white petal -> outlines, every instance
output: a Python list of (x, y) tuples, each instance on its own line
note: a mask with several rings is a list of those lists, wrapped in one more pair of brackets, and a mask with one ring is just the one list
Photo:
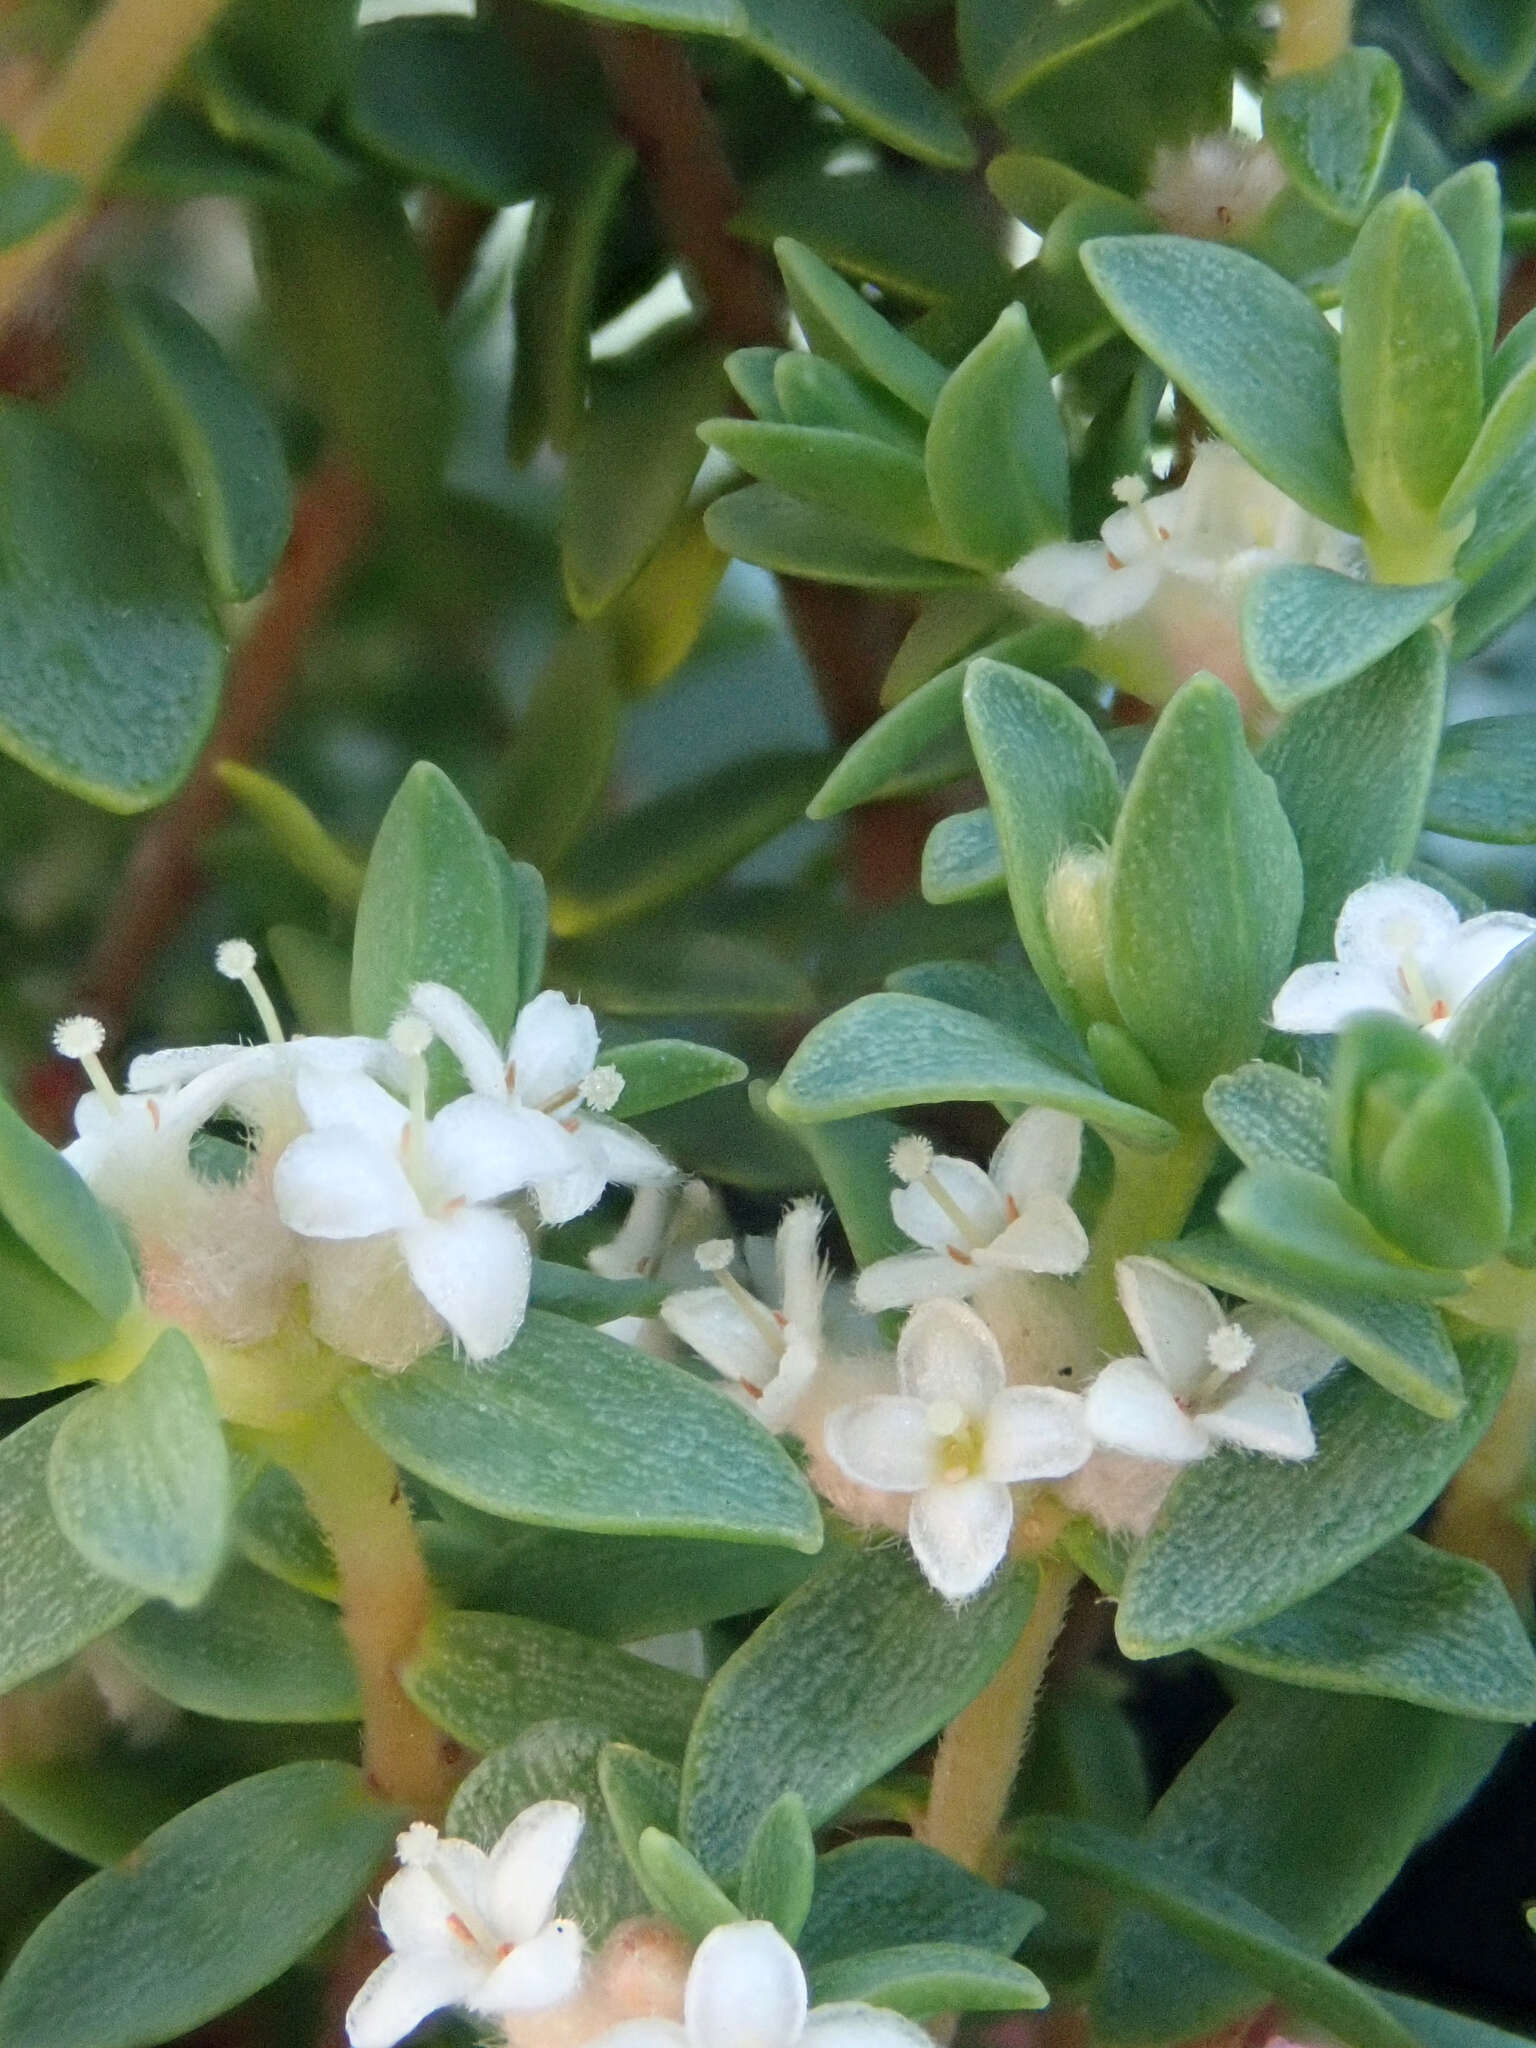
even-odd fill
[(1429, 956), (1457, 932), (1460, 921), (1456, 907), (1438, 891), (1423, 883), (1401, 875), (1364, 885), (1347, 897), (1335, 926), (1335, 955), (1341, 964), (1364, 967), (1393, 976), (1405, 955)]
[(660, 1314), (669, 1328), (725, 1377), (763, 1388), (779, 1368), (780, 1353), (749, 1313), (721, 1287), (712, 1285), (666, 1296)]
[(216, 1068), (235, 1062), (242, 1062), (253, 1052), (265, 1052), (266, 1048), (233, 1043), (165, 1048), (137, 1056), (130, 1064), (127, 1073), (127, 1087), (134, 1093), (151, 1093), (178, 1086)]
[(496, 2016), (543, 2010), (565, 2002), (576, 1989), (582, 1971), (583, 1941), (580, 1928), (569, 1919), (550, 1922), (538, 1934), (514, 1947), (467, 2002), (475, 2012)]
[(432, 1119), (427, 1132), (427, 1154), (435, 1180), (446, 1196), (479, 1203), (578, 1167), (581, 1158), (575, 1141), (554, 1118), (502, 1101), (469, 1094), (449, 1104)]
[(1095, 541), (1077, 543), (1063, 542), (1047, 544), (1028, 553), (1007, 572), (1007, 583), (1036, 602), (1058, 610), (1069, 611), (1110, 574), (1104, 547)]
[(1430, 961), (1428, 977), (1432, 991), (1454, 1010), (1514, 951), (1536, 933), (1536, 920), (1513, 912), (1490, 912), (1468, 920), (1445, 942)]
[(377, 1910), (380, 1927), (392, 1951), (437, 1951), (459, 1956), (464, 1953), (464, 1940), (451, 1928), (452, 1910), (443, 1891), (426, 1868), (411, 1866), (397, 1871), (381, 1889)]
[(346, 2012), (345, 2026), (351, 2048), (393, 2048), (434, 2012), (466, 2003), (484, 1978), (484, 1968), (471, 1951), (462, 1959), (412, 1954), (391, 1955), (365, 1981)]
[(1047, 1192), (1063, 1198), (1070, 1195), (1080, 1172), (1083, 1125), (1079, 1118), (1053, 1109), (1036, 1107), (1026, 1110), (1007, 1131), (994, 1152), (988, 1174), (1006, 1197), (1011, 1196), (1021, 1207), (1028, 1196)]
[(655, 1271), (667, 1239), (676, 1198), (674, 1192), (655, 1187), (637, 1188), (624, 1220), (613, 1238), (589, 1249), (586, 1264), (603, 1278), (622, 1279), (643, 1277)]
[(340, 1240), (363, 1238), (408, 1226), (422, 1218), (422, 1206), (397, 1159), (359, 1132), (342, 1128), (332, 1128), (301, 1135), (286, 1148), (273, 1171), (273, 1198), (282, 1221), (299, 1235)]
[(928, 1426), (926, 1403), (903, 1396), (873, 1396), (833, 1409), (824, 1423), (824, 1440), (828, 1456), (851, 1480), (881, 1491), (914, 1492), (931, 1483), (938, 1469), (939, 1442)]
[(534, 1183), (534, 1191), (541, 1221), (546, 1225), (555, 1226), (573, 1220), (589, 1211), (600, 1199), (607, 1185), (607, 1176), (600, 1161), (584, 1147), (578, 1147), (581, 1156), (579, 1165), (569, 1172)]
[(690, 1967), (685, 1992), (685, 2027), (691, 2048), (792, 2048), (804, 2029), (808, 2004), (805, 1974), (794, 1951), (773, 1926), (763, 1921), (746, 1921), (717, 1926), (701, 1943)]
[(440, 983), (417, 983), (411, 990), (411, 1007), (431, 1025), (438, 1038), (453, 1052), (472, 1091), (491, 1097), (505, 1097), (508, 1092), (506, 1073), (507, 1057), (477, 1012), (459, 993)]
[(984, 1478), (973, 1478), (956, 1483), (930, 1486), (913, 1498), (907, 1533), (917, 1562), (930, 1584), (945, 1599), (962, 1602), (977, 1593), (995, 1573), (1005, 1557), (1013, 1523), (1013, 1502), (1007, 1486)]
[(870, 1313), (935, 1299), (965, 1297), (977, 1289), (986, 1275), (970, 1258), (956, 1259), (948, 1251), (924, 1251), (900, 1254), (874, 1262), (859, 1275), (854, 1292), (859, 1305)]
[(1315, 1435), (1301, 1395), (1245, 1376), (1226, 1398), (1199, 1417), (1209, 1437), (1281, 1459), (1300, 1460), (1311, 1457), (1316, 1449)]
[(568, 1800), (542, 1800), (518, 1813), (489, 1852), (488, 1905), (493, 1924), (504, 1940), (527, 1942), (551, 1920), (561, 1887), (580, 1842), (584, 1824), (582, 1809)]
[(1305, 1393), (1327, 1375), (1342, 1357), (1336, 1345), (1314, 1334), (1278, 1311), (1249, 1305), (1240, 1310), (1237, 1320), (1254, 1341), (1254, 1351), (1249, 1370), (1252, 1378), (1297, 1393)]
[(646, 2018), (623, 2022), (603, 2032), (590, 2044), (590, 2048), (688, 2048), (688, 2037), (681, 2024), (661, 2018)]
[(1065, 1477), (1085, 1464), (1094, 1447), (1083, 1397), (1060, 1388), (1008, 1386), (997, 1396), (986, 1416), (982, 1472), (987, 1479), (1007, 1484)]
[(1211, 1449), (1206, 1434), (1184, 1413), (1160, 1378), (1143, 1359), (1125, 1358), (1109, 1362), (1085, 1391), (1086, 1419), (1096, 1441), (1110, 1449), (1122, 1451), (1139, 1458), (1179, 1464), (1196, 1462)]
[(585, 1005), (571, 1003), (559, 990), (549, 989), (535, 997), (518, 1013), (509, 1051), (515, 1094), (520, 1101), (536, 1109), (578, 1087), (596, 1063), (600, 1039), (592, 1011)]
[(1338, 1031), (1355, 1016), (1382, 1012), (1408, 1016), (1406, 1001), (1397, 983), (1375, 969), (1326, 962), (1309, 964), (1295, 970), (1278, 991), (1272, 1005), (1271, 1022), (1276, 1029), (1295, 1035), (1330, 1034)]
[(996, 1337), (977, 1313), (961, 1302), (931, 1301), (917, 1305), (903, 1329), (897, 1347), (897, 1373), (903, 1392), (925, 1403), (944, 1401), (957, 1403), (969, 1418), (983, 1417), (1006, 1381), (1006, 1369)]
[(493, 1209), (467, 1206), (446, 1217), (420, 1220), (401, 1232), (400, 1245), (412, 1279), (424, 1299), (436, 1310), (472, 1361), (486, 1360), (506, 1349), (521, 1326), (527, 1303), (533, 1261), (526, 1237), (513, 1219)]
[(789, 1426), (818, 1370), (819, 1356), (816, 1346), (796, 1339), (787, 1346), (776, 1372), (763, 1388), (754, 1410), (763, 1426), (775, 1434), (780, 1434)]
[(1116, 1271), (1117, 1292), (1126, 1316), (1142, 1345), (1144, 1357), (1175, 1397), (1184, 1397), (1200, 1385), (1212, 1369), (1206, 1346), (1225, 1318), (1211, 1291), (1160, 1260), (1135, 1255), (1118, 1261)]
[(912, 2020), (893, 2012), (853, 2002), (819, 2006), (810, 2013), (802, 2039), (808, 2048), (931, 2048), (931, 2036)]
[(381, 1147), (393, 1150), (411, 1117), (408, 1109), (368, 1076), (354, 1071), (332, 1071), (317, 1067), (301, 1067), (295, 1076), (295, 1086), (301, 1108), (312, 1127), (318, 1130), (340, 1127), (358, 1131)]
[(1129, 619), (1144, 609), (1156, 594), (1164, 573), (1162, 564), (1153, 556), (1116, 570), (1111, 569), (1093, 589), (1085, 591), (1073, 606), (1067, 608), (1072, 616), (1091, 630), (1101, 630)]
[[(972, 1161), (942, 1154), (934, 1159), (929, 1172), (972, 1224), (972, 1243), (985, 1242), (996, 1236), (1008, 1220), (1004, 1200), (984, 1170)], [(954, 1244), (965, 1250), (957, 1224), (927, 1189), (917, 1182), (896, 1188), (891, 1195), (891, 1211), (897, 1224), (913, 1242), (933, 1250)]]
[(656, 1146), (625, 1124), (579, 1111), (563, 1121), (589, 1160), (601, 1169), (605, 1182), (631, 1186), (667, 1184), (677, 1178), (676, 1168)]
[(1018, 1214), (990, 1244), (979, 1248), (973, 1255), (978, 1265), (1052, 1275), (1067, 1275), (1077, 1272), (1086, 1261), (1090, 1248), (1086, 1232), (1070, 1204), (1058, 1194), (1042, 1192), (1025, 1196)]
[(819, 1240), (826, 1213), (816, 1201), (800, 1201), (791, 1205), (780, 1224), (775, 1241), (775, 1260), (780, 1291), (779, 1299), (786, 1321), (811, 1338), (819, 1327), (821, 1307), (828, 1274), (820, 1258)]

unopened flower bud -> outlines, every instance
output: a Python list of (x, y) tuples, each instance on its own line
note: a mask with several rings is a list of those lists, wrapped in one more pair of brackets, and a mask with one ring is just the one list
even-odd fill
[(1106, 971), (1106, 925), (1109, 855), (1103, 848), (1078, 847), (1065, 853), (1047, 881), (1044, 900), (1047, 929), (1061, 969), (1091, 1021), (1118, 1021), (1118, 1010), (1109, 988)]

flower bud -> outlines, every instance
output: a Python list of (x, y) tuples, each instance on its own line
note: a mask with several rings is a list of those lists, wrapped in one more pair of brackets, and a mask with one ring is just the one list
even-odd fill
[(1044, 902), (1047, 931), (1061, 969), (1090, 1019), (1112, 1021), (1119, 1017), (1108, 983), (1105, 964), (1109, 855), (1103, 848), (1078, 847), (1064, 854), (1047, 881)]

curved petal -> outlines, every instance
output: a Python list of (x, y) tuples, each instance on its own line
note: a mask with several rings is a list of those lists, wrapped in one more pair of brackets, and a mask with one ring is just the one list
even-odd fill
[(1428, 977), (1433, 993), (1454, 1009), (1515, 950), (1536, 934), (1536, 921), (1519, 913), (1500, 911), (1477, 916), (1464, 923), (1438, 950), (1428, 964)]
[(854, 1294), (860, 1307), (872, 1314), (891, 1308), (906, 1307), (924, 1301), (946, 1298), (961, 1299), (975, 1291), (986, 1275), (971, 1258), (957, 1258), (943, 1250), (924, 1250), (878, 1260), (860, 1272)]
[(1067, 612), (1109, 575), (1105, 548), (1097, 541), (1048, 543), (1029, 552), (1007, 572), (1006, 582), (1036, 603)]
[(581, 1808), (570, 1801), (549, 1798), (525, 1808), (509, 1824), (490, 1851), (486, 1901), (494, 1927), (505, 1940), (527, 1942), (551, 1920), (560, 1889), (579, 1845), (585, 1821)]
[(390, 1956), (369, 1976), (349, 2006), (344, 2023), (351, 2048), (394, 2048), (435, 2011), (466, 2004), (485, 1977), (483, 1967), (471, 1953), (461, 1959), (405, 1953)]
[(1008, 1386), (997, 1396), (986, 1416), (982, 1471), (985, 1478), (1006, 1484), (1062, 1478), (1079, 1469), (1095, 1449), (1082, 1396), (1060, 1388)]
[(411, 1008), (431, 1026), (435, 1034), (452, 1051), (471, 1089), (478, 1094), (501, 1099), (508, 1095), (507, 1058), (480, 1016), (458, 992), (438, 982), (415, 983), (410, 992)]
[(1255, 1343), (1249, 1370), (1251, 1378), (1297, 1393), (1304, 1393), (1324, 1378), (1342, 1358), (1336, 1345), (1306, 1329), (1278, 1311), (1250, 1305), (1242, 1308), (1236, 1319)]
[(433, 1177), (445, 1196), (473, 1202), (487, 1201), (580, 1167), (581, 1155), (575, 1139), (554, 1119), (507, 1102), (469, 1094), (449, 1104), (429, 1122), (425, 1147)]
[(930, 1486), (913, 1498), (907, 1533), (918, 1565), (934, 1589), (944, 1598), (958, 1603), (975, 1595), (995, 1573), (1006, 1555), (1013, 1522), (1013, 1502), (1007, 1486), (988, 1479), (974, 1478), (955, 1483)]
[(1372, 968), (1347, 966), (1325, 961), (1297, 968), (1279, 989), (1272, 1003), (1271, 1022), (1276, 1029), (1295, 1035), (1334, 1034), (1355, 1016), (1381, 1012), (1404, 1016), (1409, 1012), (1397, 982)]
[(467, 1953), (464, 1937), (451, 1926), (452, 1910), (443, 1891), (425, 1867), (405, 1867), (393, 1874), (380, 1891), (377, 1910), (380, 1927), (391, 1949), (397, 1952), (439, 1952), (461, 1958)]
[(535, 1935), (511, 1949), (467, 2002), (473, 2011), (493, 2016), (543, 2010), (564, 2003), (575, 1991), (581, 1976), (584, 1946), (580, 1928), (571, 1920), (555, 1920)]
[(1028, 1196), (1049, 1192), (1064, 1199), (1070, 1195), (1080, 1172), (1083, 1126), (1080, 1119), (1067, 1113), (1043, 1107), (1032, 1107), (1019, 1116), (1002, 1138), (992, 1156), (988, 1175), (1006, 1197), (1012, 1197), (1022, 1208)]
[(969, 1418), (983, 1417), (1006, 1382), (1006, 1369), (996, 1337), (978, 1314), (961, 1302), (938, 1300), (918, 1304), (904, 1326), (897, 1347), (897, 1374), (903, 1392), (925, 1403), (941, 1401), (957, 1403)]
[(1102, 630), (1131, 618), (1144, 609), (1155, 596), (1164, 574), (1164, 565), (1155, 557), (1149, 556), (1143, 560), (1117, 568), (1106, 562), (1106, 573), (1095, 587), (1084, 591), (1073, 605), (1066, 607), (1070, 615), (1091, 630)]
[(775, 1261), (780, 1291), (779, 1298), (786, 1321), (812, 1338), (819, 1328), (821, 1307), (828, 1277), (819, 1252), (820, 1235), (826, 1213), (816, 1200), (794, 1202), (785, 1213), (775, 1238)]
[(605, 1182), (633, 1186), (666, 1184), (677, 1179), (677, 1169), (655, 1145), (625, 1124), (586, 1113), (578, 1113), (563, 1121), (590, 1162), (602, 1170)]
[(763, 1426), (775, 1434), (780, 1434), (788, 1427), (818, 1370), (819, 1354), (814, 1344), (793, 1339), (786, 1348), (777, 1370), (762, 1390), (754, 1410)]
[(1212, 1370), (1207, 1345), (1225, 1320), (1212, 1292), (1158, 1259), (1132, 1255), (1117, 1262), (1116, 1283), (1121, 1306), (1142, 1346), (1144, 1358), (1177, 1399), (1192, 1393)]
[(127, 1087), (133, 1093), (153, 1093), (179, 1086), (221, 1066), (246, 1060), (252, 1052), (265, 1052), (267, 1048), (235, 1043), (164, 1048), (134, 1057), (127, 1070)]
[(341, 1128), (357, 1131), (382, 1148), (393, 1149), (411, 1120), (408, 1108), (368, 1076), (358, 1071), (301, 1066), (295, 1074), (295, 1088), (303, 1113), (314, 1130)]
[(744, 1921), (716, 1927), (700, 1944), (689, 1971), (684, 1998), (684, 2021), (690, 2048), (793, 2048), (804, 2028), (809, 2003), (805, 1975), (796, 1953), (772, 1925), (764, 1921)]
[(509, 1050), (510, 1080), (518, 1101), (538, 1109), (578, 1088), (597, 1062), (599, 1035), (592, 1011), (584, 1004), (572, 1004), (560, 990), (548, 989), (536, 996), (518, 1012)]
[(441, 1317), (471, 1360), (480, 1361), (496, 1356), (510, 1344), (524, 1318), (531, 1276), (532, 1258), (526, 1237), (513, 1219), (487, 1207), (467, 1207), (443, 1218), (425, 1218), (400, 1233), (400, 1244), (410, 1275), (421, 1295)]
[(1048, 1191), (1025, 1196), (1018, 1214), (991, 1243), (978, 1249), (973, 1256), (979, 1266), (1062, 1276), (1077, 1272), (1084, 1265), (1090, 1250), (1088, 1237), (1072, 1206), (1063, 1197)]
[(802, 2039), (808, 2047), (821, 2048), (931, 2048), (931, 2036), (913, 2021), (897, 2013), (848, 2001), (819, 2007), (810, 2012)]
[(1125, 1358), (1107, 1363), (1084, 1393), (1087, 1424), (1097, 1443), (1139, 1458), (1178, 1464), (1194, 1463), (1209, 1453), (1210, 1445), (1205, 1433), (1188, 1418), (1161, 1379), (1143, 1359)]
[(688, 2048), (688, 2037), (683, 2027), (676, 2022), (661, 2018), (643, 2018), (623, 2022), (604, 2031), (593, 2044), (591, 2048)]
[(1204, 1412), (1199, 1419), (1206, 1433), (1217, 1440), (1280, 1459), (1303, 1460), (1313, 1456), (1317, 1444), (1306, 1406), (1299, 1394), (1246, 1376), (1223, 1401)]
[(1365, 884), (1347, 897), (1335, 926), (1335, 955), (1341, 964), (1369, 968), (1393, 977), (1406, 954), (1428, 959), (1458, 933), (1460, 915), (1449, 899), (1425, 883), (1402, 875)]
[(826, 1453), (844, 1474), (858, 1483), (881, 1491), (915, 1492), (929, 1485), (937, 1475), (940, 1443), (928, 1426), (926, 1403), (909, 1397), (876, 1395), (838, 1407), (830, 1412), (823, 1427)]
[(664, 1323), (723, 1376), (763, 1388), (779, 1369), (781, 1353), (747, 1310), (721, 1287), (711, 1285), (666, 1296), (660, 1309)]
[(934, 1159), (928, 1173), (971, 1224), (967, 1239), (953, 1218), (925, 1186), (917, 1182), (896, 1187), (890, 1196), (893, 1219), (909, 1238), (928, 1249), (941, 1249), (952, 1244), (963, 1250), (974, 1244), (987, 1242), (1002, 1229), (1008, 1218), (1004, 1199), (982, 1168), (970, 1160), (942, 1154)]
[(573, 1170), (533, 1184), (541, 1222), (551, 1227), (573, 1220), (589, 1211), (601, 1198), (608, 1181), (600, 1161), (581, 1148), (580, 1162)]
[(422, 1219), (422, 1207), (397, 1158), (361, 1133), (343, 1128), (331, 1128), (301, 1135), (286, 1148), (273, 1171), (273, 1196), (280, 1218), (291, 1229), (304, 1236), (342, 1240), (363, 1238), (407, 1227)]
[(587, 1263), (591, 1270), (608, 1279), (643, 1278), (655, 1271), (667, 1241), (676, 1199), (675, 1193), (654, 1186), (637, 1188), (625, 1218), (613, 1238), (588, 1250)]

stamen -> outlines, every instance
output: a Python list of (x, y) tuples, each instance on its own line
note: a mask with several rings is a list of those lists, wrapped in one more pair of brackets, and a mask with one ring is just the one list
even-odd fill
[(926, 1422), (931, 1433), (942, 1439), (954, 1436), (963, 1428), (966, 1420), (965, 1412), (958, 1402), (951, 1399), (938, 1399), (929, 1403), (926, 1412)]
[(916, 1134), (907, 1134), (892, 1147), (889, 1156), (889, 1164), (894, 1176), (908, 1184), (921, 1182), (932, 1167), (934, 1156), (933, 1145), (925, 1138)]
[(428, 1074), (425, 1053), (435, 1038), (431, 1026), (416, 1013), (406, 1013), (394, 1021), (388, 1032), (389, 1043), (409, 1064), (409, 1102), (411, 1117), (409, 1139), (419, 1158), (423, 1156), (426, 1135)]
[(1437, 1021), (1449, 1012), (1446, 1008), (1439, 1007), (1430, 990), (1420, 962), (1413, 952), (1405, 951), (1399, 956), (1398, 977), (1416, 1019), (1421, 1023)]
[(1208, 1359), (1219, 1374), (1227, 1376), (1243, 1371), (1251, 1362), (1255, 1351), (1255, 1340), (1237, 1323), (1223, 1323), (1211, 1334), (1206, 1346)]
[(702, 1270), (713, 1275), (716, 1282), (743, 1312), (771, 1345), (776, 1355), (782, 1355), (785, 1345), (783, 1320), (761, 1302), (728, 1271), (734, 1252), (734, 1245), (728, 1238), (703, 1241), (695, 1250), (694, 1258)]
[(88, 1016), (75, 1016), (61, 1020), (55, 1027), (53, 1038), (55, 1047), (61, 1056), (77, 1061), (84, 1069), (96, 1095), (114, 1112), (120, 1108), (122, 1099), (107, 1073), (99, 1055), (105, 1041), (105, 1028), (99, 1020)]
[(593, 1068), (580, 1085), (580, 1098), (586, 1106), (600, 1113), (611, 1111), (619, 1100), (625, 1085), (624, 1075), (610, 1063)]
[(1137, 521), (1147, 538), (1154, 544), (1165, 542), (1169, 537), (1166, 531), (1158, 525), (1147, 507), (1148, 485), (1144, 479), (1136, 475), (1128, 475), (1115, 480), (1111, 487), (1113, 496), (1124, 506), (1136, 513)]
[(285, 1042), (285, 1036), (275, 1007), (257, 971), (255, 948), (245, 939), (233, 938), (220, 943), (215, 954), (216, 969), (224, 978), (241, 983), (247, 991), (270, 1043), (278, 1046)]
[(921, 1187), (931, 1198), (957, 1232), (963, 1245), (974, 1250), (987, 1241), (984, 1235), (936, 1174), (934, 1148), (927, 1139), (917, 1134), (907, 1134), (893, 1146), (889, 1155), (889, 1165), (896, 1177), (907, 1184)]

